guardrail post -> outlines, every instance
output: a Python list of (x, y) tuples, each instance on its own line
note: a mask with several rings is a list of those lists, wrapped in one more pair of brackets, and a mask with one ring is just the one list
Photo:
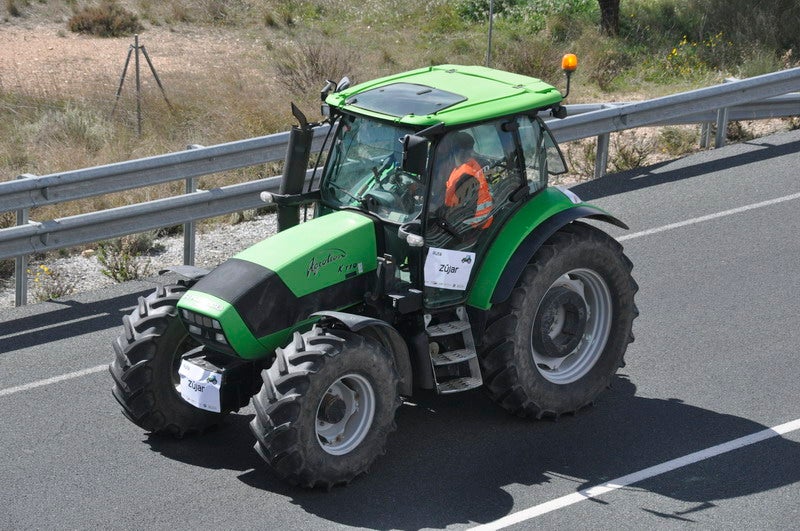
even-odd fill
[(719, 148), (724, 146), (726, 138), (727, 131), (728, 117), (728, 108), (723, 108), (718, 110), (717, 114), (716, 129), (715, 144), (715, 148)]
[(597, 136), (597, 142), (596, 157), (594, 175), (595, 179), (603, 177), (606, 173), (609, 152), (610, 138), (610, 133), (605, 133)]
[[(715, 144), (715, 148), (719, 148), (724, 146), (726, 141), (728, 121), (729, 109), (727, 108), (722, 108), (717, 111), (717, 114)], [(724, 83), (730, 83), (739, 81), (739, 79), (734, 77), (724, 78)]]
[(703, 122), (701, 125), (700, 134), (700, 148), (705, 149), (709, 147), (710, 143), (711, 129), (711, 123), (707, 122)]
[[(28, 263), (28, 255), (23, 255), (15, 258), (15, 306), (19, 307), (27, 304), (27, 283), (28, 277), (27, 273)], [(29, 208), (23, 208), (16, 211), (16, 217), (17, 226), (27, 225), (29, 221)], [(24, 174), (17, 177), (17, 179), (25, 179), (35, 176), (30, 174)]]
[[(196, 226), (194, 221), (185, 222), (183, 227), (184, 237), (184, 250), (183, 261), (184, 265), (195, 265), (196, 245)], [(186, 178), (185, 193), (190, 194), (197, 191), (197, 183), (196, 178)], [(197, 144), (188, 145), (186, 149), (198, 149), (204, 146)]]

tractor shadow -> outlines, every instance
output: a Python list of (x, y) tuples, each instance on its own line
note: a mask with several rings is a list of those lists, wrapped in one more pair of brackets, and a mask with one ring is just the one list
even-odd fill
[[(180, 440), (169, 435), (146, 434), (143, 442), (149, 445), (151, 450), (171, 459), (194, 466), (217, 470), (229, 470), (243, 472), (251, 470), (260, 458), (253, 449), (254, 439), (248, 425), (254, 414), (245, 414), (247, 409), (242, 412), (228, 415), (220, 426), (213, 427), (200, 436), (188, 436)], [(281, 484), (277, 478), (274, 481), (276, 486)]]
[[(571, 493), (702, 449), (763, 430), (763, 426), (749, 420), (688, 405), (679, 400), (652, 399), (635, 396), (636, 387), (625, 377), (616, 377), (613, 390), (603, 394), (595, 407), (555, 421), (533, 422), (509, 416), (479, 391), (446, 397), (426, 395), (400, 408), (397, 421), (398, 431), (390, 437), (386, 455), (377, 460), (370, 473), (330, 492), (293, 488), (280, 483), (262, 463), (242, 474), (239, 479), (252, 487), (282, 494), (311, 514), (342, 525), (382, 529), (442, 528), (455, 524), (484, 523), (498, 519), (520, 508), (512, 493), (520, 490), (516, 485), (538, 487), (521, 504), (526, 507)], [(738, 497), (800, 482), (800, 444), (777, 436), (759, 444), (714, 458), (713, 466), (691, 465), (692, 482), (678, 480), (686, 468), (639, 483), (635, 487), (698, 506), (669, 514), (641, 508), (657, 517), (690, 520), (692, 513), (714, 507), (712, 501)], [(253, 451), (248, 457), (230, 458), (235, 470), (245, 470), (257, 460)], [(238, 453), (238, 441), (231, 453)]]
[(146, 296), (153, 292), (159, 285), (177, 282), (177, 276), (169, 272), (168, 274), (111, 285), (97, 290), (70, 295), (59, 299), (36, 303), (32, 302), (26, 306), (5, 309), (0, 307), (0, 355), (7, 354), (15, 351), (33, 348), (82, 335), (100, 333), (105, 337), (113, 338), (121, 332), (123, 316), (129, 314), (136, 305), (139, 297)]

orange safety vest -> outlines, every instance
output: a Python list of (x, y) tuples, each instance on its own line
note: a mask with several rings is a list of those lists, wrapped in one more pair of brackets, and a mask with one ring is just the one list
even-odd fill
[(474, 216), (465, 220), (464, 223), (468, 223), (475, 228), (484, 229), (488, 228), (493, 221), (493, 217), (491, 213), (493, 206), (493, 200), (486, 179), (480, 166), (474, 158), (470, 158), (469, 160), (456, 168), (451, 173), (446, 184), (445, 205), (449, 207), (453, 207), (459, 205), (459, 199), (456, 194), (456, 190), (463, 176), (467, 175), (475, 178), (479, 183), (476, 211)]

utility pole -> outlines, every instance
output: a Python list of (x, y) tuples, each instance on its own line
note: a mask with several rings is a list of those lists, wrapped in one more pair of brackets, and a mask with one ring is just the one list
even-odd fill
[(489, 15), (488, 38), (488, 42), (486, 60), (486, 67), (491, 67), (492, 42), (493, 20), (493, 8), (494, 0), (489, 0)]

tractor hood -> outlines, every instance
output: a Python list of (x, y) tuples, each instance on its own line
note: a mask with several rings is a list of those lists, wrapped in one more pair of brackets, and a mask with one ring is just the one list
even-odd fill
[(315, 311), (342, 309), (362, 301), (377, 264), (377, 254), (374, 222), (368, 217), (353, 211), (340, 211), (323, 216), (281, 232), (245, 250), (222, 264), (200, 280), (179, 300), (178, 308), (190, 334), (210, 348), (245, 358), (256, 358), (268, 355), (276, 348), (285, 344), (290, 334)]

